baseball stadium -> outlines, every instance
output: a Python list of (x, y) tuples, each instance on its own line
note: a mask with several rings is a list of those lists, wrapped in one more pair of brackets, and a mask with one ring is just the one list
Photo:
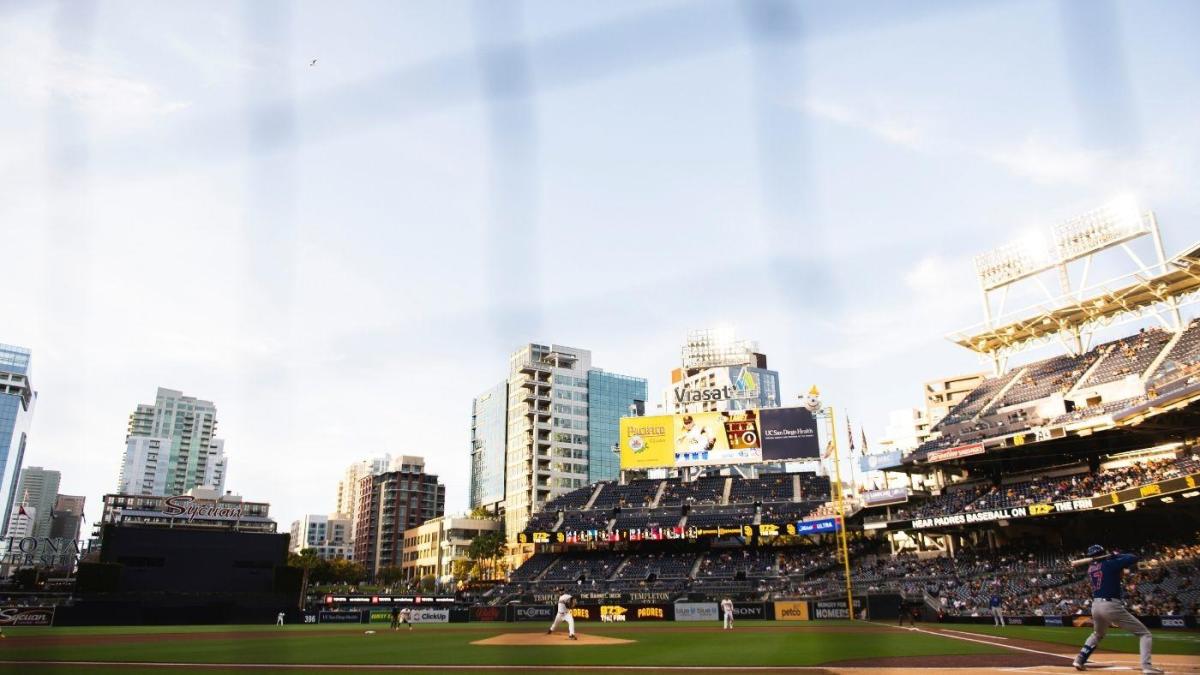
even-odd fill
[[(74, 585), (61, 593), (8, 599), (0, 645), (0, 671), (17, 673), (264, 672), (579, 672), (1062, 673), (1083, 670), (1200, 673), (1200, 405), (1200, 320), (1184, 318), (1200, 294), (1200, 245), (1166, 256), (1104, 283), (1065, 285), (1074, 265), (1132, 241), (1160, 242), (1153, 214), (1102, 209), (1056, 228), (1053, 256), (1008, 247), (976, 258), (986, 322), (949, 337), (990, 364), (913, 450), (853, 472), (836, 409), (816, 388), (797, 407), (722, 406), (702, 395), (672, 415), (632, 415), (620, 421), (620, 477), (559, 494), (539, 505), (508, 547), (521, 562), (501, 581), (432, 594), (308, 586), (289, 568), (247, 559), (278, 560), (284, 535), (204, 532), (205, 547), (186, 531), (156, 530), (147, 538), (106, 526), (100, 562), (80, 565)], [(1064, 292), (1016, 313), (993, 308), (993, 295), (1045, 272), (1060, 273)], [(549, 443), (547, 369), (529, 364), (526, 381), (530, 440)], [(722, 366), (723, 350), (691, 344), (695, 368)], [(150, 550), (195, 551), (187, 563), (145, 563)], [(245, 549), (246, 536), (259, 538), (261, 553)], [(1055, 353), (1031, 358), (1025, 352), (1039, 347)]]

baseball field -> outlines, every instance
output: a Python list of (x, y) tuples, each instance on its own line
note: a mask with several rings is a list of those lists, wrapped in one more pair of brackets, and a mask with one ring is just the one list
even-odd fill
[[(870, 622), (807, 622), (795, 625), (768, 621), (740, 623), (734, 631), (722, 631), (718, 625), (667, 624), (579, 624), (579, 641), (568, 641), (565, 634), (545, 635), (542, 624), (475, 623), (418, 625), (415, 630), (389, 631), (385, 625), (32, 628), (9, 628), (0, 642), (0, 673), (141, 673), (145, 672), (288, 673), (387, 671), (410, 673), (482, 672), (726, 673), (749, 672), (888, 673), (965, 672), (1074, 673), (1069, 662), (1089, 632), (1080, 628), (920, 625), (914, 630)], [(1159, 630), (1155, 636), (1155, 662), (1170, 673), (1200, 673), (1200, 632)], [(1092, 659), (1097, 669), (1137, 672), (1136, 641), (1126, 633), (1113, 631)]]

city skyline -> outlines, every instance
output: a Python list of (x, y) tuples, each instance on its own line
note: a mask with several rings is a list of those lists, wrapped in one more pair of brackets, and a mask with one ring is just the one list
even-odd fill
[[(172, 3), (102, 5), (94, 14), (32, 4), (0, 11), (0, 99), (3, 242), (14, 254), (5, 264), (22, 289), (0, 297), (4, 341), (33, 350), (39, 396), (24, 463), (62, 470), (62, 492), (86, 496), (89, 525), (118, 474), (129, 412), (156, 386), (175, 388), (218, 403), (232, 461), (226, 489), (270, 503), (280, 524), (329, 510), (337, 478), (350, 462), (384, 453), (421, 456), (446, 485), (448, 512), (463, 511), (468, 500), (471, 398), (497, 384), (497, 365), (527, 341), (586, 346), (606, 369), (646, 378), (653, 403), (666, 387), (688, 330), (725, 324), (759, 343), (780, 376), (782, 405), (815, 386), (873, 440), (882, 437), (891, 410), (923, 405), (922, 383), (987, 367), (943, 335), (982, 320), (972, 257), (1128, 193), (1158, 214), (1168, 256), (1193, 242), (1200, 213), (1200, 141), (1195, 2), (1069, 4), (958, 3), (866, 12), (816, 4), (774, 30), (739, 3), (621, 3), (583, 8), (533, 2), (511, 15), (480, 2), (437, 7), (364, 3), (347, 12), (315, 7), (216, 12)], [(514, 44), (513, 59), (482, 57)], [(1099, 264), (1092, 276), (1129, 271)]]

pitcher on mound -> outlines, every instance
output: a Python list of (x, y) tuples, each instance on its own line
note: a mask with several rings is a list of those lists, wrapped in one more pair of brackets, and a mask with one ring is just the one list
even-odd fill
[(575, 598), (568, 593), (564, 592), (558, 597), (557, 604), (558, 612), (550, 627), (547, 631), (547, 634), (552, 634), (561, 621), (565, 621), (568, 628), (568, 638), (572, 640), (576, 640), (574, 620), (570, 610), (575, 606)]

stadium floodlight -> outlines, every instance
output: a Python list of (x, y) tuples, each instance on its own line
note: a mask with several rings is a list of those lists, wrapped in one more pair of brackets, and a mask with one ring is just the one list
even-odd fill
[(1039, 232), (1031, 232), (1016, 241), (975, 257), (976, 271), (985, 290), (989, 291), (1037, 274), (1051, 268), (1058, 262), (1052, 248)]
[(1132, 196), (1124, 195), (1098, 208), (1061, 223), (1054, 228), (1054, 243), (1061, 261), (1070, 261), (1150, 233), (1152, 226), (1152, 220), (1139, 209), (1137, 202)]

